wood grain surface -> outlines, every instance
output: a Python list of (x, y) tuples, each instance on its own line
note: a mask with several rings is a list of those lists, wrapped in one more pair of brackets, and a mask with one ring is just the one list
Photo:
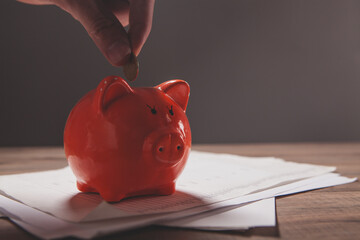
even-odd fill
[[(360, 184), (358, 181), (354, 183), (277, 198), (276, 202), (277, 212), (277, 226), (268, 228), (256, 228), (246, 231), (231, 231), (215, 232), (162, 227), (148, 227), (120, 233), (99, 239), (113, 240), (118, 239), (223, 239), (330, 239), (360, 239)], [(215, 145), (193, 145), (194, 150), (229, 153), (247, 156), (275, 156), (290, 161), (336, 166), (338, 172), (345, 176), (352, 177), (360, 177), (360, 143), (280, 143), (276, 144), (237, 144)], [(0, 174), (9, 174), (54, 169), (60, 168), (67, 165), (62, 147), (32, 147), (30, 148), (0, 148)], [(2, 218), (0, 222), (0, 240), (15, 239), (27, 240), (37, 239), (6, 219)]]

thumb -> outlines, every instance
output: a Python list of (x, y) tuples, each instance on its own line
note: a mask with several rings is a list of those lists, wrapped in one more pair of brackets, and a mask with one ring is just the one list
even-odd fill
[(126, 31), (119, 21), (109, 9), (108, 10), (101, 0), (73, 1), (64, 1), (59, 5), (81, 23), (97, 46), (110, 63), (115, 66), (121, 66), (128, 62), (129, 57), (131, 53), (131, 49), (129, 39)]

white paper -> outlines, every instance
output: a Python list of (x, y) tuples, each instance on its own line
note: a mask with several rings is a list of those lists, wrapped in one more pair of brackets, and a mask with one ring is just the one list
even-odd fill
[[(76, 222), (83, 221), (91, 221), (114, 218), (136, 216), (141, 216), (145, 214), (155, 214), (175, 212), (196, 207), (207, 210), (211, 209), (210, 205), (219, 203), (243, 196), (247, 194), (300, 179), (311, 177), (334, 171), (336, 167), (330, 167), (307, 164), (301, 164), (270, 157), (257, 158), (251, 157), (244, 157), (226, 154), (216, 154), (192, 151), (185, 169), (177, 183), (177, 192), (169, 196), (152, 196), (127, 199), (115, 204), (110, 204), (102, 200), (98, 194), (92, 194), (80, 193), (76, 188), (75, 179), (68, 167), (63, 169), (43, 172), (0, 176), (0, 190), (3, 194), (30, 206), (65, 220)], [(239, 202), (233, 202), (235, 206)]]
[[(156, 221), (156, 217), (149, 218), (149, 215), (142, 219), (133, 220), (117, 219), (108, 220), (98, 222), (72, 223), (64, 221), (15, 201), (0, 195), (0, 206), (4, 206), (8, 209), (7, 214), (12, 221), (31, 233), (42, 239), (48, 239), (66, 237), (71, 236), (81, 238), (91, 238), (109, 234), (118, 231), (130, 229), (136, 227), (144, 226)], [(225, 226), (223, 222), (220, 227), (197, 227), (185, 226), (183, 227), (212, 230), (221, 230), (240, 229), (244, 230), (250, 227), (263, 226), (275, 226), (275, 213), (274, 198), (270, 198), (255, 202), (234, 210), (231, 215), (226, 216), (232, 218), (232, 223), (237, 222), (236, 226), (232, 225)], [(259, 207), (263, 210), (259, 211)], [(238, 224), (242, 225), (240, 228)]]
[[(226, 225), (220, 222), (214, 217), (211, 222), (203, 215), (206, 225), (197, 216), (197, 221), (193, 218), (184, 218), (178, 221), (178, 225), (170, 224), (175, 222), (169, 220), (193, 214), (195, 211), (186, 210), (179, 213), (167, 214), (161, 214), (154, 216), (147, 215), (142, 217), (135, 217), (83, 223), (70, 223), (39, 211), (0, 195), (0, 210), (4, 211), (14, 222), (38, 237), (46, 239), (73, 236), (81, 238), (89, 238), (108, 234), (119, 231), (147, 225), (154, 223), (160, 223), (160, 219), (165, 219), (162, 224), (172, 225), (173, 226), (215, 230), (229, 230), (230, 228), (238, 230), (250, 227), (270, 225), (274, 222), (269, 222), (260, 221), (256, 223), (253, 217), (254, 222), (242, 222), (244, 219), (240, 209), (234, 209), (235, 212), (227, 211), (233, 219), (233, 223), (240, 223), (238, 224)], [(351, 178), (342, 177), (337, 174), (325, 174), (325, 175), (308, 179), (278, 187), (271, 191), (267, 190), (262, 193), (251, 194), (254, 202), (257, 197), (270, 197), (294, 193), (297, 191), (303, 191), (342, 184), (352, 182), (357, 178), (349, 179)], [(267, 214), (268, 220), (275, 216), (273, 215), (275, 207), (271, 204), (272, 208), (262, 209), (263, 214)], [(191, 220), (192, 224), (187, 223), (185, 226), (184, 219)], [(221, 213), (228, 209), (225, 208), (219, 209)], [(257, 207), (251, 211), (258, 212), (259, 208)], [(210, 213), (210, 219), (214, 211), (211, 211), (205, 214)], [(255, 206), (251, 204), (247, 207)], [(184, 222), (181, 226), (180, 221)]]
[[(167, 226), (213, 230), (243, 230), (251, 227), (266, 226), (275, 226), (275, 222), (271, 220), (275, 220), (275, 215), (270, 214), (275, 211), (275, 205), (271, 208), (269, 201), (265, 202), (259, 201), (255, 203), (262, 207), (254, 207), (254, 204), (237, 207), (239, 205), (231, 206), (220, 208), (180, 219), (169, 221), (162, 224)], [(334, 173), (330, 173), (320, 176), (297, 182), (298, 186), (294, 187), (297, 184), (289, 184), (284, 186), (283, 190), (273, 196), (282, 196), (306, 191), (354, 182), (357, 178), (347, 178)], [(247, 210), (251, 211), (252, 216), (258, 217), (258, 221), (255, 225), (254, 218), (247, 216), (249, 212)]]
[(187, 228), (218, 231), (221, 230), (245, 230), (254, 227), (269, 227), (276, 226), (276, 217), (275, 198), (273, 197), (238, 206), (234, 206), (226, 208), (217, 209), (186, 218), (168, 222), (162, 224), (160, 225), (166, 226)]

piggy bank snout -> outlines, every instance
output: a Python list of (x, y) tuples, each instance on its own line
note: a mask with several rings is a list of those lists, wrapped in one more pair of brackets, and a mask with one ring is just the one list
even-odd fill
[(167, 133), (158, 137), (153, 147), (153, 152), (156, 160), (160, 161), (161, 162), (170, 164), (174, 164), (181, 160), (184, 155), (185, 151), (185, 146), (184, 141), (179, 133)]

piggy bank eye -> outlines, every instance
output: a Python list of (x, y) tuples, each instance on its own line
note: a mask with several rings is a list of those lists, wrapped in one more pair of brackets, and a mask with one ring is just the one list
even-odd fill
[(156, 114), (157, 112), (154, 105), (154, 107), (152, 107), (149, 105), (146, 106), (150, 108), (152, 114)]
[(173, 110), (173, 106), (171, 104), (171, 109), (170, 107), (169, 112), (173, 117), (174, 114)]

